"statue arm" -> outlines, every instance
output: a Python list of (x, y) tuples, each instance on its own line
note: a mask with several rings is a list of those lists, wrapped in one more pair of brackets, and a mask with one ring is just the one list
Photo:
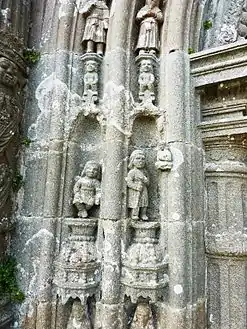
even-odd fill
[(142, 184), (141, 182), (136, 180), (133, 171), (130, 171), (127, 176), (126, 179), (127, 184), (128, 188), (138, 191), (140, 191), (142, 188)]
[(162, 23), (163, 21), (163, 15), (161, 10), (158, 10), (156, 14), (156, 18), (158, 22), (158, 23)]
[(147, 10), (144, 10), (142, 7), (142, 10), (141, 8), (137, 14), (136, 19), (137, 21), (141, 21), (147, 14)]
[(81, 184), (80, 180), (75, 183), (73, 191), (75, 195), (76, 194), (79, 193), (81, 188)]
[(96, 182), (95, 191), (95, 204), (98, 205), (100, 204), (101, 194), (101, 186), (100, 182)]

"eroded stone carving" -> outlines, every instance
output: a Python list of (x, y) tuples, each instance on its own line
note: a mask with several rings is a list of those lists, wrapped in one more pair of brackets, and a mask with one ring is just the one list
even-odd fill
[(147, 214), (148, 200), (148, 192), (147, 188), (149, 184), (149, 180), (148, 175), (145, 168), (146, 164), (145, 153), (141, 150), (136, 150), (132, 152), (130, 158), (130, 162), (128, 167), (130, 170), (127, 175), (126, 180), (128, 188), (128, 200), (127, 204), (131, 211), (131, 217), (134, 221), (139, 219), (139, 215), (142, 220), (148, 220)]
[(156, 55), (160, 48), (159, 26), (163, 21), (163, 15), (159, 7), (159, 0), (146, 0), (146, 5), (140, 9), (140, 10), (137, 14), (136, 19), (140, 24), (140, 29), (139, 36), (136, 48), (140, 54), (147, 52)]
[(133, 320), (131, 324), (130, 329), (154, 329), (154, 324), (152, 312), (150, 305), (146, 302), (141, 302), (137, 305)]
[(74, 300), (73, 302), (70, 317), (68, 322), (67, 329), (91, 329), (91, 325), (90, 321), (88, 317), (87, 311), (87, 307), (86, 305), (82, 305), (81, 301), (78, 299)]
[(241, 38), (245, 38), (246, 40), (247, 36), (247, 9), (245, 5), (243, 8), (243, 9), (239, 24), (238, 30), (238, 34)]
[(82, 42), (86, 44), (86, 52), (91, 53), (95, 52), (100, 55), (103, 55), (104, 51), (104, 46), (106, 42), (107, 33), (109, 22), (109, 10), (104, 0), (99, 0), (90, 6), (87, 10), (86, 15), (88, 15), (86, 19), (86, 24)]
[(1, 163), (0, 166), (0, 209), (2, 209), (9, 195), (9, 191), (11, 187), (11, 178), (12, 174), (10, 169), (7, 164), (3, 163)]
[(84, 220), (72, 218), (67, 218), (63, 224), (64, 231), (68, 232), (66, 237), (62, 244), (61, 249), (56, 265), (56, 276), (54, 282), (57, 287), (57, 292), (60, 297), (63, 304), (66, 304), (70, 298), (76, 299), (76, 298), (80, 299), (82, 303), (86, 302), (87, 297), (97, 294), (97, 288), (99, 281), (99, 264), (97, 261), (96, 249), (95, 244), (97, 232), (97, 219), (93, 218), (85, 218)]
[(99, 206), (100, 202), (100, 174), (101, 170), (100, 166), (97, 162), (93, 161), (88, 161), (85, 166), (83, 170), (74, 187), (74, 196), (73, 203), (78, 210), (78, 217), (84, 218), (88, 217), (88, 211), (95, 205)]
[(97, 103), (98, 98), (98, 78), (99, 80), (98, 73), (98, 63), (94, 60), (87, 60), (85, 64), (84, 85), (83, 101), (88, 105)]
[(143, 59), (140, 64), (140, 72), (138, 81), (139, 85), (139, 97), (140, 101), (144, 103), (148, 100), (152, 102), (155, 100), (154, 85), (155, 77), (154, 75), (152, 61), (149, 59)]
[(169, 148), (164, 146), (161, 146), (161, 148), (157, 153), (157, 160), (155, 164), (156, 168), (162, 171), (170, 170), (171, 169), (173, 164), (172, 163), (172, 154)]
[(16, 99), (15, 100), (14, 90), (17, 86), (18, 81), (17, 74), (18, 69), (16, 65), (8, 59), (0, 56), (0, 104), (1, 108), (0, 125), (0, 154), (4, 151), (13, 137), (17, 132), (20, 118), (19, 115), (19, 110)]
[(164, 293), (164, 290), (168, 282), (167, 269), (167, 263), (168, 259), (162, 259), (161, 251), (160, 251), (158, 243), (159, 242), (158, 233), (160, 226), (158, 222), (150, 222), (131, 222), (130, 225), (134, 230), (133, 240), (132, 241), (123, 260), (122, 278), (122, 282), (126, 296), (129, 296), (132, 302), (136, 303), (140, 297), (147, 298), (154, 302), (156, 302), (160, 296)]

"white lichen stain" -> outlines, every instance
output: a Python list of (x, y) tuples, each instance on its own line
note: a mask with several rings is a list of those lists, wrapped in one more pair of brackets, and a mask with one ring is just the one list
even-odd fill
[[(76, 118), (78, 114), (81, 110), (79, 105), (81, 102), (81, 97), (76, 94), (72, 94), (69, 90), (66, 84), (57, 78), (55, 73), (53, 73), (44, 79), (39, 85), (36, 90), (35, 94), (40, 112), (35, 123), (32, 124), (29, 128), (28, 137), (34, 141), (37, 140), (40, 146), (44, 147), (48, 146), (49, 140), (48, 141), (49, 135), (43, 127), (49, 127), (49, 123), (50, 117), (56, 118), (56, 123), (60, 125), (55, 130), (63, 129), (63, 125), (65, 124), (65, 132), (68, 132), (72, 122)], [(71, 105), (71, 112), (70, 114), (69, 100)]]
[(173, 213), (172, 218), (174, 219), (172, 220), (178, 221), (180, 219), (180, 215), (177, 213)]
[(70, 8), (68, 7), (73, 6), (75, 6), (75, 4), (74, 0), (59, 0), (60, 3), (59, 14), (58, 13), (59, 20), (63, 17), (70, 15)]
[[(172, 170), (173, 172), (177, 171), (180, 166), (184, 163), (184, 157), (182, 152), (177, 148), (173, 146), (171, 146), (170, 149), (172, 153), (173, 157), (173, 166)], [(179, 177), (179, 176), (180, 175), (176, 176)]]
[(177, 294), (178, 295), (183, 293), (183, 289), (182, 285), (179, 284), (174, 286), (174, 290), (175, 294)]
[(29, 239), (26, 241), (25, 246), (26, 247), (30, 245), (28, 244), (34, 243), (34, 240), (39, 239), (41, 239), (43, 241), (47, 239), (48, 238), (53, 238), (54, 236), (51, 232), (46, 229), (42, 229), (40, 230)]

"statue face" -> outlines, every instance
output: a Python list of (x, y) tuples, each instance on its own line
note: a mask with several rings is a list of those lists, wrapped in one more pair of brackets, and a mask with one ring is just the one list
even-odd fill
[(86, 65), (86, 68), (87, 72), (92, 72), (96, 71), (96, 64), (97, 66), (96, 62), (92, 61), (88, 61)]
[(145, 61), (142, 61), (140, 70), (142, 71), (140, 72), (152, 72), (152, 65), (150, 61), (148, 60), (144, 60)]
[(18, 70), (16, 65), (14, 63), (7, 59), (3, 57), (1, 57), (0, 60), (0, 83), (10, 88), (14, 88), (16, 85), (18, 80), (17, 78), (17, 74)]
[(141, 169), (145, 167), (145, 155), (142, 153), (138, 153), (135, 157), (133, 161), (133, 164), (136, 168)]
[(159, 6), (159, 0), (146, 0), (146, 4), (148, 5), (152, 8), (157, 7), (155, 6)]
[(85, 171), (85, 175), (89, 178), (97, 178), (98, 174), (98, 166), (95, 164), (91, 163), (87, 165), (86, 166)]

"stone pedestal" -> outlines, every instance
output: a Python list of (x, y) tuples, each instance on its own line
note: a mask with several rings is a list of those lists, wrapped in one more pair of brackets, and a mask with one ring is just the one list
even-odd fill
[(66, 218), (63, 225), (67, 227), (69, 233), (67, 239), (62, 245), (61, 251), (56, 266), (56, 274), (55, 283), (57, 287), (57, 293), (61, 298), (64, 304), (71, 298), (75, 299), (78, 298), (82, 301), (86, 301), (89, 296), (97, 295), (100, 276), (99, 271), (99, 263), (97, 262), (95, 245), (97, 225), (97, 219), (88, 218), (82, 219)]
[(131, 222), (130, 225), (134, 230), (134, 237), (132, 243), (128, 249), (126, 257), (123, 261), (122, 280), (121, 279), (122, 284), (123, 294), (130, 297), (132, 302), (136, 303), (139, 297), (150, 299), (154, 303), (164, 295), (164, 291), (169, 281), (167, 273), (168, 263), (163, 260), (159, 251), (157, 231), (158, 231), (160, 226), (158, 222)]

